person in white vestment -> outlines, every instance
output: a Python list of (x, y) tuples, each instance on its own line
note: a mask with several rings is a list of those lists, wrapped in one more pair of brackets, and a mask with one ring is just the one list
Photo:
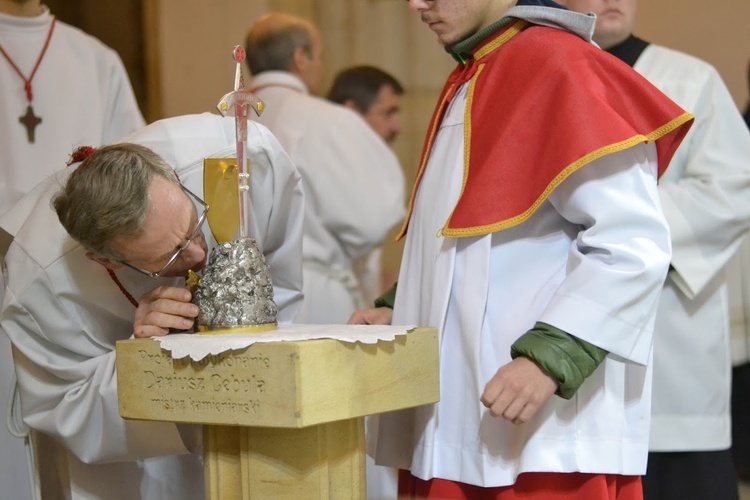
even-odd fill
[(306, 201), (304, 237), (304, 305), (298, 321), (302, 323), (345, 323), (353, 311), (364, 306), (361, 286), (352, 266), (352, 261), (366, 256), (381, 245), (392, 228), (402, 221), (404, 213), (404, 178), (398, 160), (387, 145), (356, 112), (316, 96), (322, 75), (322, 41), (317, 28), (302, 18), (288, 14), (272, 13), (260, 18), (248, 32), (246, 43), (247, 63), (253, 78), (249, 89), (265, 102), (266, 107), (261, 117), (251, 117), (269, 128), (289, 154), (303, 178)]
[[(403, 87), (395, 77), (383, 70), (374, 66), (362, 65), (347, 68), (339, 72), (335, 77), (327, 96), (328, 100), (342, 105), (358, 113), (385, 142), (391, 145), (403, 128), (400, 114), (404, 91)], [(370, 304), (392, 284), (396, 277), (382, 271), (382, 248), (378, 248), (363, 258), (358, 259), (353, 262), (354, 269), (362, 287), (366, 305)], [(405, 182), (402, 175), (402, 184)]]
[(657, 183), (693, 118), (627, 66), (599, 50), (592, 42), (595, 18), (570, 11), (550, 0), (411, 0), (409, 4), (459, 64), (448, 79), (434, 115), (404, 229), (406, 241), (395, 297), (382, 297), (383, 307), (356, 312), (349, 322), (432, 325), (438, 328), (441, 392), (440, 403), (382, 415), (374, 451), (377, 463), (400, 468), (399, 494), (406, 498), (640, 499), (640, 476), (646, 469), (650, 396), (652, 333), (658, 299), (670, 262), (669, 230), (659, 202)]
[[(402, 131), (401, 112), (402, 97), (404, 93), (403, 87), (396, 78), (383, 70), (373, 66), (362, 65), (344, 69), (336, 75), (327, 96), (329, 101), (342, 105), (358, 113), (383, 140), (390, 145)], [(383, 248), (379, 247), (363, 257), (352, 261), (353, 269), (360, 282), (365, 304), (372, 304), (397, 278), (384, 271), (382, 266)], [(374, 465), (373, 458), (367, 455), (367, 497), (372, 500), (379, 498), (395, 498), (397, 491), (397, 478), (395, 470)], [(366, 418), (367, 435), (371, 435), (376, 432), (377, 419)], [(403, 174), (400, 183), (405, 184)]]
[[(730, 321), (731, 328), (732, 380), (731, 413), (732, 417), (732, 457), (737, 476), (742, 483), (750, 483), (750, 239), (746, 238), (735, 256), (730, 262), (727, 274), (729, 279)], [(750, 130), (750, 101), (746, 104), (743, 119)], [(748, 64), (747, 85), (750, 91), (750, 64)]]
[[(0, 1), (0, 140), (0, 213), (6, 212), (25, 194), (50, 174), (64, 167), (70, 153), (77, 146), (106, 144), (120, 139), (145, 125), (124, 67), (117, 53), (95, 38), (54, 18), (53, 14), (37, 0)], [(11, 428), (6, 427), (5, 416), (9, 409), (15, 380), (9, 342), (5, 334), (0, 331), (0, 415), (4, 416), (0, 429), (0, 489), (7, 498), (26, 500), (32, 498), (25, 446), (27, 429), (19, 422), (9, 422)], [(10, 239), (7, 234), (0, 231), (0, 267)], [(0, 302), (3, 294), (3, 278), (0, 272)]]
[(592, 12), (598, 16), (594, 39), (602, 48), (627, 63), (695, 117), (695, 124), (676, 153), (668, 171), (660, 181), (659, 194), (670, 229), (672, 242), (671, 268), (660, 299), (654, 336), (654, 373), (649, 465), (644, 481), (645, 500), (696, 498), (733, 499), (737, 497), (737, 484), (731, 457), (731, 380), (730, 321), (727, 291), (728, 264), (740, 245), (750, 224), (750, 136), (734, 101), (718, 72), (709, 64), (692, 56), (642, 40), (632, 34), (635, 25), (637, 0), (564, 0), (564, 4), (579, 12)]
[[(43, 498), (104, 499), (204, 499), (199, 427), (122, 419), (118, 413), (115, 342), (122, 339), (166, 334), (170, 329), (186, 330), (198, 313), (185, 286), (185, 273), (203, 267), (208, 252), (216, 243), (204, 219), (203, 158), (236, 156), (235, 120), (210, 114), (161, 119), (127, 138), (125, 143), (100, 148), (83, 161), (55, 174), (32, 191), (0, 219), (0, 226), (14, 238), (6, 257), (8, 283), (0, 314), (0, 323), (13, 343), (24, 423), (56, 445), (39, 459)], [(301, 254), (304, 201), (300, 176), (274, 136), (262, 125), (249, 123), (245, 150), (252, 163), (250, 186), (250, 236), (257, 241), (271, 270), (279, 323), (291, 323), (301, 304)]]

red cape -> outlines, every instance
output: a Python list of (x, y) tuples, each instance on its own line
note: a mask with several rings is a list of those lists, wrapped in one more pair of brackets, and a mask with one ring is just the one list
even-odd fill
[(605, 155), (626, 149), (643, 142), (656, 142), (660, 177), (692, 124), (692, 117), (626, 64), (571, 33), (518, 20), (485, 40), (474, 52), (474, 59), (456, 68), (447, 81), (429, 127), (407, 217), (398, 239), (406, 233), (417, 190), (445, 109), (459, 86), (470, 78), (466, 107), (463, 187), (459, 199), (441, 233), (448, 238), (482, 235), (510, 228), (527, 220), (559, 184), (580, 168)]

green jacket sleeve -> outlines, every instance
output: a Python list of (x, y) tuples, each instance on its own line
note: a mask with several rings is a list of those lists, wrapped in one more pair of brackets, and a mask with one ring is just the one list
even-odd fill
[(511, 357), (526, 356), (540, 365), (544, 370), (557, 379), (559, 386), (556, 394), (565, 399), (570, 399), (575, 393), (587, 377), (591, 375), (608, 354), (608, 352), (583, 340), (577, 338), (549, 324), (537, 322), (534, 327), (519, 338), (511, 347)]
[(384, 293), (382, 295), (375, 299), (374, 304), (375, 307), (385, 307), (393, 309), (394, 305), (397, 286), (397, 282)]

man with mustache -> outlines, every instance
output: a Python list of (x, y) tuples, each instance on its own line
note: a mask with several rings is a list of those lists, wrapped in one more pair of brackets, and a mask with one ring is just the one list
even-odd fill
[(328, 99), (344, 106), (360, 114), (384, 141), (391, 144), (403, 129), (400, 116), (401, 106), (401, 101), (404, 89), (395, 77), (376, 67), (370, 66), (355, 66), (341, 71), (336, 76), (329, 92)]
[[(337, 74), (328, 94), (328, 100), (342, 105), (358, 113), (385, 142), (391, 145), (402, 130), (401, 107), (404, 90), (401, 84), (395, 77), (383, 70), (373, 66), (363, 65), (346, 68)], [(381, 270), (382, 248), (377, 248), (368, 255), (353, 262), (354, 268), (362, 286), (366, 305), (370, 303), (384, 291), (383, 282), (387, 288), (395, 279), (386, 280)]]
[(356, 312), (351, 323), (427, 324), (440, 329), (441, 399), (438, 404), (380, 416), (375, 462), (401, 468), (399, 492), (406, 497), (536, 499), (597, 498), (640, 499), (640, 476), (646, 469), (650, 391), (651, 334), (658, 296), (669, 265), (669, 233), (659, 203), (656, 179), (663, 173), (693, 118), (624, 64), (607, 55), (591, 43), (595, 18), (571, 12), (549, 0), (413, 0), (409, 3), (458, 63), (445, 87), (432, 120), (405, 227), (406, 240), (398, 285), (392, 298), (384, 295), (379, 308)]
[(597, 17), (594, 39), (602, 48), (627, 63), (695, 117), (695, 124), (676, 153), (669, 170), (659, 183), (659, 193), (671, 234), (672, 246), (671, 269), (660, 298), (654, 334), (654, 380), (648, 470), (644, 480), (645, 499), (673, 499), (694, 498), (737, 499), (737, 485), (730, 451), (731, 441), (730, 401), (731, 365), (727, 266), (738, 248), (750, 221), (750, 135), (730, 94), (717, 71), (708, 64), (692, 56), (644, 41), (632, 34), (635, 25), (637, 0), (564, 0), (568, 7), (579, 12), (593, 12)]

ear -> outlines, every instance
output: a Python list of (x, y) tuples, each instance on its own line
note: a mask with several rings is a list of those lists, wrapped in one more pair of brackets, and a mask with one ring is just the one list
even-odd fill
[(356, 112), (361, 114), (363, 113), (358, 107), (352, 99), (347, 99), (343, 102), (343, 106)]
[(292, 59), (292, 73), (296, 73), (299, 74), (302, 70), (310, 62), (310, 58), (307, 52), (304, 47), (297, 47), (294, 51)]
[(97, 255), (91, 252), (86, 252), (86, 257), (91, 260), (98, 263), (104, 267), (113, 270), (117, 270), (123, 267), (122, 265), (116, 262), (106, 258)]

